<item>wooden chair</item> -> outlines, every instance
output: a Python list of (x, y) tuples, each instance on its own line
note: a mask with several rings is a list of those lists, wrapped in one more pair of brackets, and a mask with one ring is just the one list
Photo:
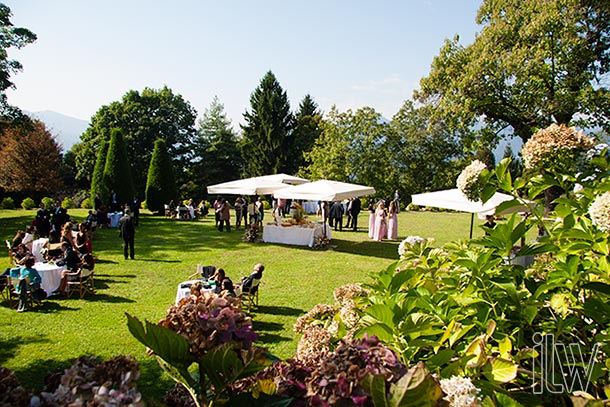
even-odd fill
[(252, 307), (259, 304), (259, 300), (258, 296), (260, 284), (261, 279), (253, 279), (251, 287), (242, 287), (241, 292), (239, 295), (239, 298), (246, 302), (248, 307), (248, 312), (251, 312)]
[[(70, 273), (66, 273), (66, 278), (68, 278), (67, 285), (67, 297), (70, 298), (73, 292), (78, 291), (79, 293), (79, 298), (83, 300), (85, 293), (90, 293), (91, 295), (95, 295), (94, 278), (94, 271), (86, 268), (81, 268), (76, 272)], [(78, 277), (72, 281), (71, 281), (70, 277)]]
[(8, 240), (5, 240), (6, 248), (7, 246), (9, 260), (11, 267), (14, 266), (15, 262), (14, 261), (14, 255), (11, 244)]
[[(30, 282), (29, 278), (25, 278), (25, 283), (21, 282), (24, 281), (18, 277), (11, 276), (10, 278), (11, 284), (10, 282), (9, 303), (10, 307), (17, 307), (19, 302), (20, 294), (17, 290), (20, 284), (23, 284), (29, 286)], [(26, 298), (26, 308), (32, 309), (35, 305), (42, 306), (42, 301), (33, 297), (31, 291), (28, 291)], [(15, 301), (15, 305), (13, 306), (13, 301)], [(22, 287), (22, 289), (26, 289), (26, 287)]]

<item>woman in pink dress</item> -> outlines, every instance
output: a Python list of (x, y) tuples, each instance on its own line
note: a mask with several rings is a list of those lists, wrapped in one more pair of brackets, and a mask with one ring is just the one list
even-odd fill
[(369, 199), (368, 211), (369, 213), (369, 225), (368, 234), (369, 238), (373, 238), (375, 223), (375, 208), (373, 199)]
[(375, 213), (375, 224), (374, 228), (373, 239), (377, 241), (380, 241), (387, 236), (386, 214), (384, 204), (383, 202), (380, 202)]
[(389, 206), (388, 213), (388, 225), (387, 238), (391, 240), (397, 239), (398, 230), (397, 219), (397, 210), (396, 206), (395, 201), (391, 201)]

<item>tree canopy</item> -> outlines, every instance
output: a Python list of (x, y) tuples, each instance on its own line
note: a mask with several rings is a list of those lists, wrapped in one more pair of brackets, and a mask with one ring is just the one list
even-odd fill
[(243, 113), (246, 124), (242, 126), (241, 152), (244, 162), (244, 173), (248, 176), (258, 176), (283, 172), (287, 172), (289, 165), (289, 152), (293, 147), (293, 140), (291, 130), (292, 116), (286, 91), (281, 87), (274, 74), (270, 70), (262, 79), (259, 85), (252, 93), (250, 99), (251, 111)]
[(290, 174), (294, 174), (307, 165), (305, 157), (305, 153), (310, 151), (316, 141), (322, 132), (321, 122), (323, 118), (317, 104), (308, 93), (302, 100), (297, 111), (294, 116), (293, 133), (292, 137), (293, 141), (293, 145), (290, 151), (289, 165), (286, 172)]
[(168, 203), (172, 200), (178, 200), (178, 195), (174, 175), (173, 167), (171, 158), (168, 153), (166, 143), (162, 138), (155, 141), (155, 146), (150, 163), (148, 172), (146, 190), (146, 202), (148, 209), (154, 212), (162, 213), (164, 209), (164, 204)]
[(599, 125), (609, 129), (609, 109), (610, 97), (607, 87), (608, 64), (610, 43), (610, 3), (606, 1), (578, 0), (526, 0), (518, 2), (511, 0), (484, 0), (477, 17), (477, 23), (485, 25), (471, 45), (461, 46), (458, 37), (447, 41), (433, 61), (430, 75), (420, 80), (421, 90), (415, 94), (419, 101), (433, 105), (436, 113), (450, 125), (471, 125), (481, 118), (496, 132), (510, 126), (515, 134), (525, 141), (538, 129), (554, 122), (566, 124), (578, 121), (584, 126)]
[(139, 194), (144, 191), (149, 163), (156, 138), (163, 138), (166, 142), (169, 153), (176, 163), (176, 167), (181, 171), (188, 167), (193, 156), (193, 139), (195, 132), (196, 112), (187, 101), (167, 87), (158, 90), (146, 88), (141, 92), (133, 90), (126, 93), (121, 100), (101, 107), (92, 118), (90, 125), (80, 138), (83, 144), (77, 157), (78, 169), (77, 179), (87, 179), (90, 183), (97, 151), (102, 142), (110, 139), (109, 129), (118, 128), (122, 130), (125, 140), (136, 190)]

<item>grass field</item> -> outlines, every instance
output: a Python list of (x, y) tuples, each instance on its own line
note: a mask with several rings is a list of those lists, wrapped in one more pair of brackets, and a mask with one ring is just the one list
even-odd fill
[[(441, 212), (400, 212), (399, 217), (399, 241), (372, 242), (367, 236), (368, 212), (363, 212), (359, 219), (359, 232), (334, 232), (330, 249), (324, 250), (260, 243), (241, 242), (242, 232), (221, 233), (215, 229), (213, 217), (195, 221), (179, 221), (143, 214), (136, 235), (136, 260), (123, 260), (121, 240), (116, 229), (99, 230), (93, 240), (94, 255), (99, 259), (95, 271), (96, 296), (80, 299), (48, 299), (36, 311), (19, 314), (5, 302), (0, 307), (0, 365), (12, 369), (24, 385), (38, 391), (42, 388), (45, 375), (67, 367), (80, 355), (92, 355), (105, 359), (118, 355), (133, 355), (140, 361), (141, 377), (137, 386), (147, 399), (159, 399), (173, 383), (163, 374), (153, 358), (146, 356), (144, 347), (132, 337), (127, 328), (125, 313), (155, 322), (164, 317), (167, 309), (174, 301), (178, 283), (194, 273), (197, 263), (222, 267), (234, 281), (250, 273), (254, 264), (261, 262), (266, 266), (260, 291), (260, 306), (252, 311), (254, 329), (259, 335), (258, 345), (268, 347), (272, 354), (285, 358), (294, 355), (298, 339), (292, 329), (295, 320), (318, 303), (333, 303), (333, 288), (347, 283), (366, 282), (368, 273), (385, 268), (398, 259), (397, 248), (400, 240), (410, 234), (436, 238), (436, 247), (450, 241), (468, 238), (470, 214)], [(0, 233), (3, 239), (11, 239), (17, 229), (22, 229), (34, 219), (35, 211), (3, 210), (0, 214)], [(86, 210), (69, 210), (73, 219), (82, 220), (86, 215)], [(8, 266), (7, 252), (3, 250), (0, 265)], [(482, 229), (475, 227), (475, 237), (482, 234)], [(475, 218), (475, 224), (483, 223)]]

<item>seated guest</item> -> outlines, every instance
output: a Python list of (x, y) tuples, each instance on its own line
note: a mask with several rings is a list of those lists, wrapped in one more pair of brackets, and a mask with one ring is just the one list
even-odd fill
[(236, 295), (232, 281), (228, 278), (224, 278), (221, 285), (222, 286), (222, 290), (220, 292), (220, 296), (226, 298), (234, 298), (237, 296)]
[(13, 255), (15, 264), (18, 265), (24, 265), (27, 257), (31, 256), (31, 254), (27, 247), (24, 243), (20, 243), (17, 247)]
[(32, 296), (37, 299), (43, 299), (47, 295), (41, 296), (42, 290), (40, 290), (41, 286), (41, 276), (33, 267), (35, 263), (34, 257), (30, 257), (26, 258), (24, 266), (19, 268), (19, 274), (18, 276), (20, 280), (19, 284), (16, 290), (19, 294), (19, 302), (17, 311), (21, 312), (25, 311), (25, 306), (27, 302), (27, 296), (29, 292), (32, 292)]
[(11, 247), (14, 251), (16, 249), (19, 244), (21, 244), (26, 234), (25, 231), (21, 230), (18, 230), (13, 238), (11, 242)]
[(213, 277), (212, 275), (212, 280), (215, 282), (214, 293), (218, 294), (221, 292), (222, 288), (222, 283), (226, 276), (224, 269), (220, 268), (215, 271)]
[(86, 232), (86, 227), (85, 223), (79, 223), (78, 227), (78, 231), (75, 240), (75, 245), (78, 253), (82, 255), (86, 254), (90, 252), (90, 242), (87, 231)]
[(253, 281), (262, 279), (262, 274), (264, 270), (264, 265), (260, 263), (255, 265), (252, 273), (247, 277), (243, 277), (240, 284), (235, 285), (235, 290), (238, 296), (245, 292), (249, 292), (250, 289), (253, 285)]
[(29, 225), (26, 229), (25, 234), (23, 238), (21, 243), (26, 245), (27, 246), (29, 250), (31, 250), (32, 244), (35, 238), (35, 235), (34, 237), (36, 231), (34, 227)]
[(64, 242), (69, 243), (74, 250), (78, 250), (72, 233), (73, 228), (73, 224), (70, 222), (66, 222), (63, 226), (60, 240), (60, 244)]
[(53, 295), (64, 295), (68, 281), (78, 281), (79, 275), (73, 276), (67, 274), (77, 272), (84, 268), (89, 270), (93, 270), (94, 266), (93, 258), (91, 254), (85, 254), (81, 262), (76, 251), (73, 250), (68, 243), (64, 242), (62, 245), (62, 250), (64, 254), (63, 258), (58, 264), (63, 261), (63, 265), (65, 265), (66, 269), (62, 271), (60, 286), (57, 290), (53, 292)]

